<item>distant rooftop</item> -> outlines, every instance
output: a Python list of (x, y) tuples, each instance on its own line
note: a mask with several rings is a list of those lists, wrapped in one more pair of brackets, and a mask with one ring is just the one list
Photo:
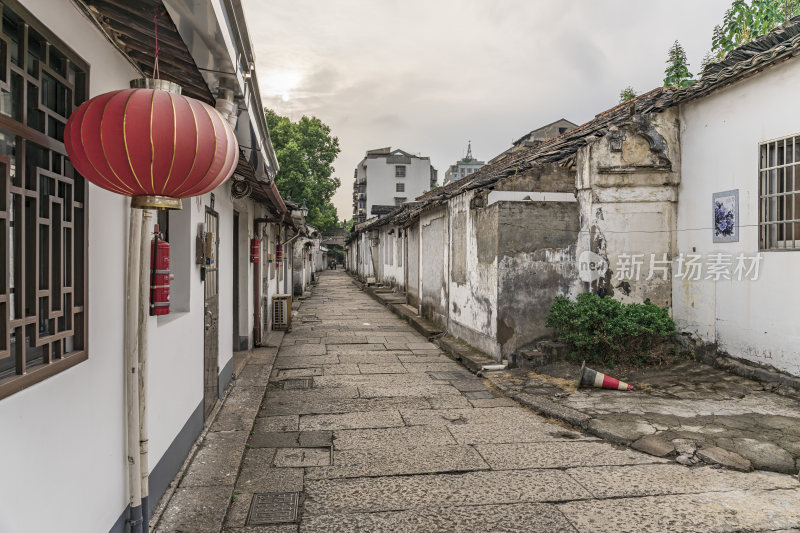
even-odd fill
[(394, 157), (415, 158), (424, 160), (430, 158), (426, 156), (416, 155), (405, 151), (401, 149), (396, 149), (392, 150), (391, 147), (385, 147), (383, 148), (379, 148), (366, 151), (365, 159), (371, 159), (385, 157)]

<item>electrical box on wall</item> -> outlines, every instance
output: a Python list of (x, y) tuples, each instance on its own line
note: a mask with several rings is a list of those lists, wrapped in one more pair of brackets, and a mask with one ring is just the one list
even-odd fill
[(197, 265), (205, 265), (205, 242), (204, 231), (200, 229), (196, 238), (195, 253), (195, 261)]

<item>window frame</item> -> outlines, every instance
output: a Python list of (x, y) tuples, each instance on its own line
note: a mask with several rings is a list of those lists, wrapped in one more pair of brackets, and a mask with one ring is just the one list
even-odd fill
[(407, 174), (406, 171), (406, 165), (395, 165), (395, 177), (398, 178), (405, 178)]
[[(8, 247), (1, 251), (6, 260), (0, 259), (8, 281), (0, 283), (8, 293), (0, 295), (1, 303), (7, 306), (7, 312), (0, 314), (0, 333), (6, 336), (6, 357), (15, 363), (0, 380), (0, 400), (47, 379), (88, 359), (89, 269), (88, 255), (89, 215), (89, 184), (72, 168), (72, 178), (64, 143), (58, 140), (69, 113), (89, 97), (90, 68), (87, 62), (45, 26), (16, 0), (4, 0), (0, 6), (0, 18), (9, 10), (23, 25), (18, 29), (17, 64), (11, 61), (10, 37), (2, 31), (0, 38), (6, 46), (5, 64), (0, 67), (5, 70), (6, 80), (0, 80), (0, 87), (10, 91), (12, 75), (20, 79), (20, 116), (0, 114), (0, 130), (13, 138), (15, 175), (20, 185), (14, 185), (10, 173), (0, 176), (7, 216), (10, 217), (15, 195), (20, 197), (20, 221), (24, 224), (18, 238), (10, 227), (5, 227), (4, 232), (27, 242), (22, 249)], [(46, 85), (58, 82), (72, 96), (63, 112), (40, 105)], [(59, 210), (59, 240), (51, 239), (52, 227), (45, 242), (40, 237), (43, 225), (50, 226), (54, 219), (52, 200), (48, 205), (48, 219), (41, 215), (43, 198), (59, 198), (62, 183), (65, 191)], [(44, 267), (51, 273), (44, 290), (39, 287), (41, 281), (28, 280), (32, 268), (25, 254), (29, 245), (36, 246), (34, 265), (37, 271), (34, 277), (41, 278)], [(50, 171), (37, 166), (26, 158), (31, 144), (47, 152)], [(43, 44), (43, 56), (34, 59), (33, 73), (28, 51), (31, 33)], [(19, 252), (22, 285), (11, 292), (12, 263)], [(11, 318), (12, 294), (24, 294), (20, 317)], [(27, 357), (33, 349), (42, 347), (41, 360), (31, 364)], [(29, 87), (38, 87), (34, 108), (28, 105)], [(36, 111), (43, 124), (30, 124), (29, 110)], [(17, 339), (12, 353), (11, 330), (16, 330), (22, 339)], [(49, 247), (45, 264), (40, 256), (43, 242)], [(43, 298), (50, 304), (45, 319), (40, 307)], [(51, 331), (40, 338), (43, 319)], [(30, 217), (36, 230), (28, 231), (26, 222)], [(30, 284), (35, 290), (34, 302), (29, 301)], [(29, 315), (23, 304), (31, 305), (35, 310)], [(67, 315), (64, 302), (71, 303), (71, 313)], [(30, 330), (34, 332), (30, 348), (27, 343)], [(70, 286), (64, 281), (67, 271), (70, 275)], [(73, 351), (65, 353), (71, 338)], [(65, 218), (69, 198), (70, 218)], [(60, 269), (51, 268), (57, 258)], [(53, 183), (45, 188), (43, 179)], [(53, 304), (56, 292), (59, 304)], [(69, 256), (64, 243), (70, 246)], [(30, 173), (40, 180), (38, 184)]]
[(405, 183), (403, 182), (397, 182), (396, 185), (396, 191), (394, 192), (405, 192)]
[[(800, 164), (800, 133), (760, 142), (758, 146), (758, 246), (760, 251), (800, 251)], [(791, 210), (791, 217), (788, 213), (787, 208)], [(791, 188), (786, 187), (791, 182)]]

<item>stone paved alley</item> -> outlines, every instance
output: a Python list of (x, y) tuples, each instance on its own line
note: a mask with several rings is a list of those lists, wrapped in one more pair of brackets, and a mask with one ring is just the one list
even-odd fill
[(157, 533), (395, 531), (582, 531), (759, 531), (800, 529), (800, 484), (794, 476), (760, 472), (743, 473), (708, 467), (689, 468), (594, 438), (548, 421), (496, 393), (354, 285), (346, 272), (324, 272), (312, 295), (300, 304), (291, 330), (277, 347), (257, 349), (250, 355), (226, 399), (153, 523)]

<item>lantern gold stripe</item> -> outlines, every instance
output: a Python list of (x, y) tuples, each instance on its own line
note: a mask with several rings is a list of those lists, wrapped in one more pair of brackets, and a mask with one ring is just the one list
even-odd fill
[[(216, 154), (217, 146), (218, 142), (217, 137), (217, 130), (216, 125), (213, 118), (209, 112), (207, 108), (207, 104), (200, 102), (201, 107), (205, 111), (209, 118), (211, 122), (214, 133), (214, 147), (212, 151), (213, 154)], [(187, 195), (193, 195), (196, 190), (198, 189), (198, 185), (200, 185), (204, 179), (197, 181), (199, 182), (182, 193), (182, 194)], [(215, 162), (217, 157), (212, 157), (207, 168), (205, 170), (203, 174), (203, 179), (207, 176), (209, 171)]]
[[(113, 97), (106, 100), (101, 116), (100, 125), (100, 130), (98, 135), (100, 139), (100, 146), (103, 157), (107, 165), (114, 175), (114, 176), (120, 184), (122, 191), (126, 191), (121, 194), (128, 194), (133, 193), (133, 189), (122, 180), (120, 178), (112, 166), (111, 166), (107, 156), (103, 142), (102, 133), (103, 130), (102, 125), (105, 118), (105, 112)], [(87, 155), (87, 159), (98, 174), (102, 177), (115, 188), (114, 184), (105, 176), (99, 172), (91, 161)], [(81, 132), (81, 142), (83, 145), (83, 127), (85, 123), (82, 123), (80, 128)], [(96, 100), (89, 103), (87, 107), (87, 111), (96, 102)]]
[(177, 115), (175, 109), (174, 101), (171, 93), (167, 93), (170, 100), (170, 104), (172, 109), (173, 123), (173, 138), (172, 157), (169, 171), (167, 177), (164, 182), (161, 194), (163, 195), (166, 189), (168, 183), (171, 177), (175, 160), (175, 156), (177, 145)]
[[(85, 144), (83, 140), (84, 129), (86, 122), (81, 122), (79, 130), (79, 137), (80, 145), (86, 159), (92, 167), (98, 176), (102, 177), (115, 192), (123, 192), (103, 175), (98, 170), (94, 164), (91, 160), (86, 152), (85, 148)], [(86, 112), (88, 112), (91, 107), (96, 104), (96, 101), (91, 101), (84, 112), (84, 117)]]
[(123, 128), (122, 126), (124, 148), (129, 165), (135, 179), (140, 188), (140, 194), (146, 194), (146, 190), (139, 179), (132, 164), (128, 147), (126, 126), (127, 116), (127, 112), (128, 106), (132, 97), (136, 91), (131, 91), (127, 98), (123, 112)]
[(199, 149), (199, 128), (193, 106), (187, 102), (188, 106), (193, 118), (195, 127), (195, 146), (194, 155), (193, 159), (192, 164), (184, 179), (176, 188), (171, 191), (170, 195), (176, 196), (179, 190), (186, 182), (193, 171), (196, 163)]
[[(229, 143), (228, 139), (227, 130), (225, 132), (225, 150), (224, 148), (225, 160), (220, 169), (214, 177), (204, 186), (198, 191), (199, 194), (203, 194), (214, 188), (213, 186), (219, 177), (225, 170), (227, 159), (228, 147)], [(212, 115), (216, 113), (216, 110), (209, 111), (204, 105), (204, 108), (211, 118), (215, 133), (215, 153), (216, 151), (216, 141), (217, 137), (216, 132), (216, 124)], [(209, 168), (210, 169), (214, 162), (213, 159)], [(225, 124), (223, 121), (223, 129), (225, 129)]]
[(149, 131), (151, 150), (151, 162), (150, 166), (151, 180), (151, 190), (155, 191), (154, 176), (155, 150), (153, 136), (153, 116), (155, 99), (156, 91), (152, 89), (151, 100), (149, 129)]

